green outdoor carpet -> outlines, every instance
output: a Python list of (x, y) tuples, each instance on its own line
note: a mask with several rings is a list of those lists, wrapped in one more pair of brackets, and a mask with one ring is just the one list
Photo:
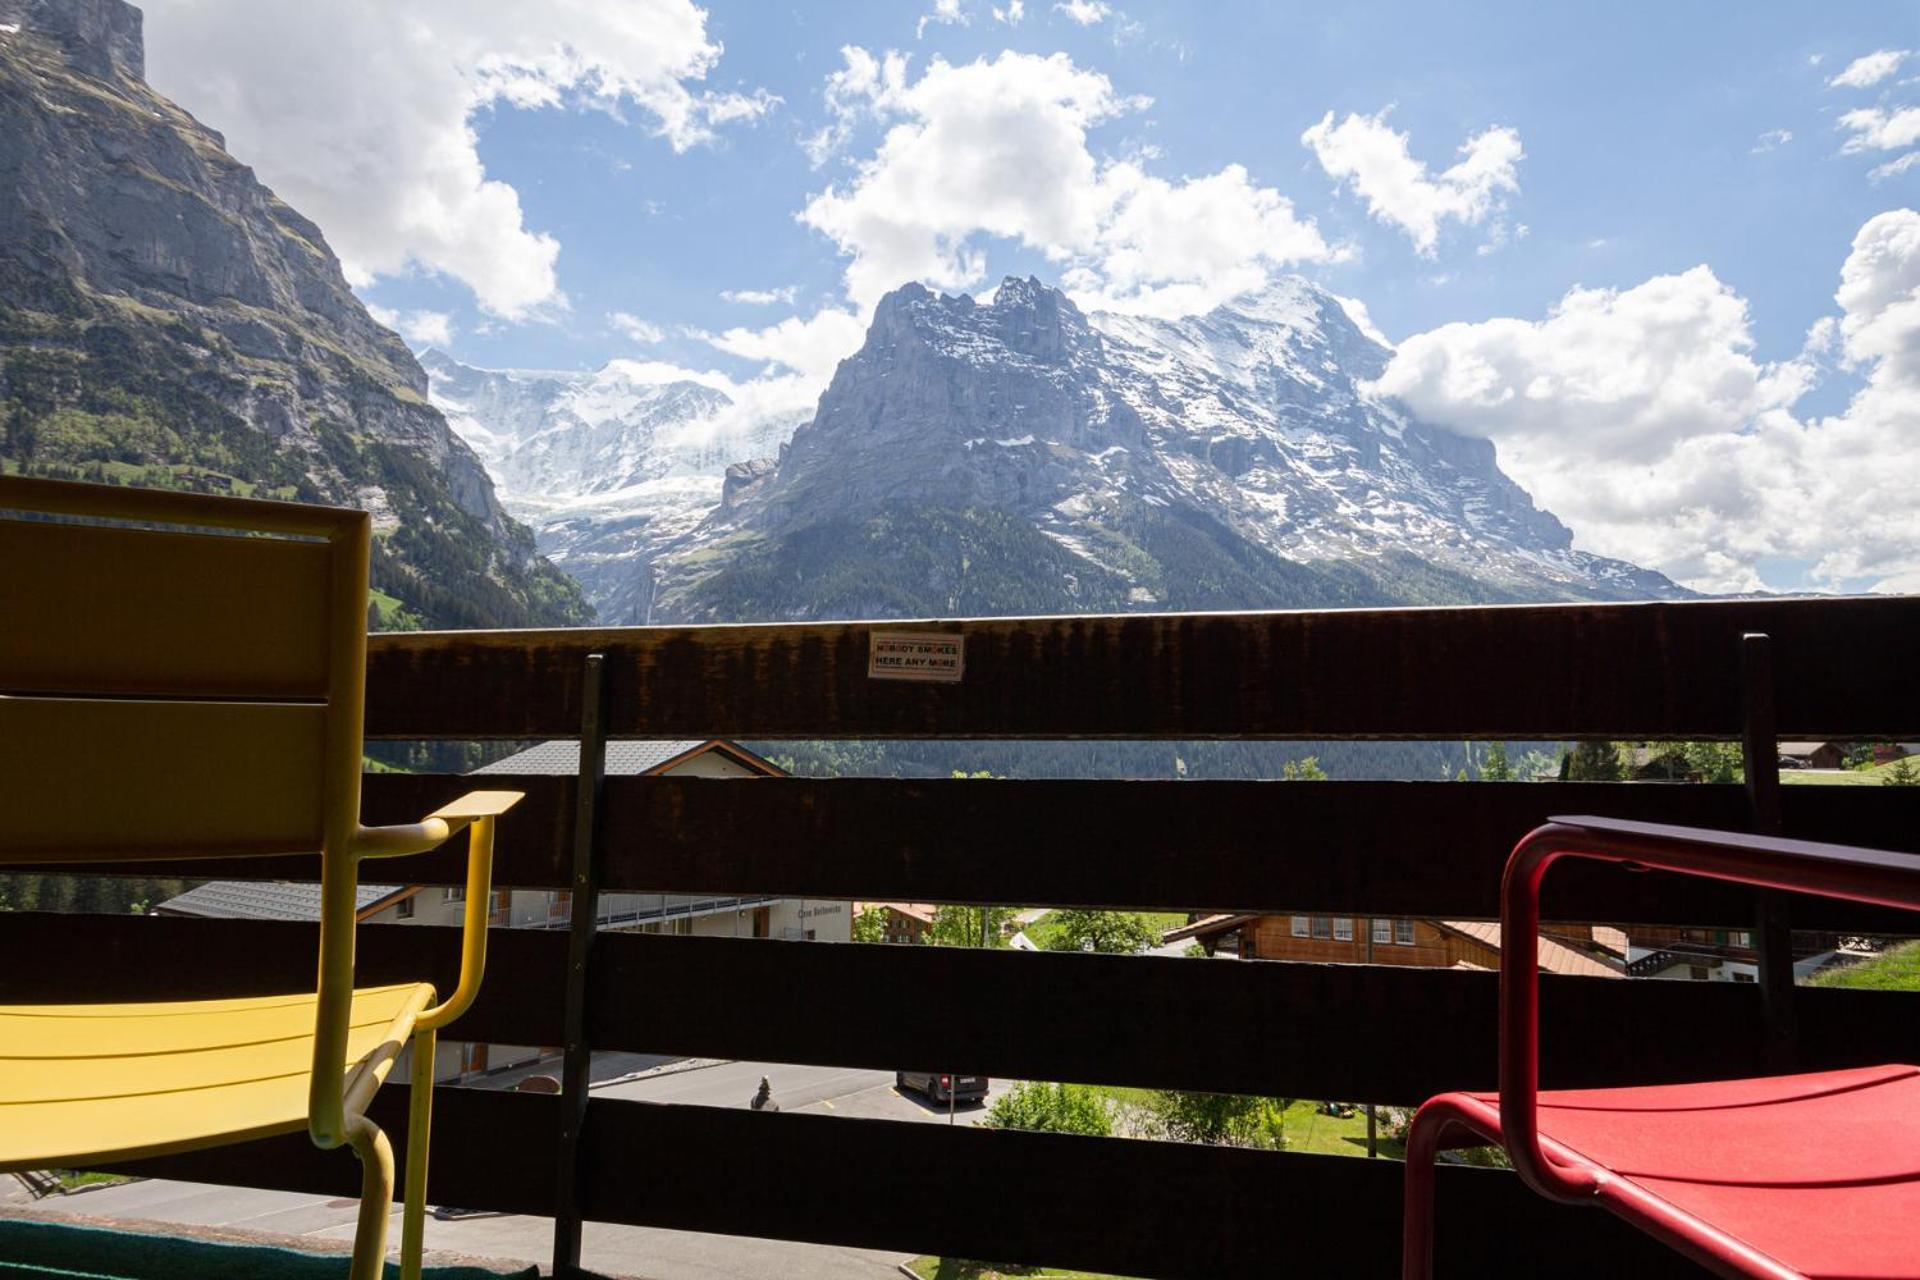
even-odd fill
[[(341, 1280), (348, 1270), (346, 1254), (310, 1254), (272, 1247), (242, 1245), (11, 1218), (0, 1219), (0, 1280), (63, 1278), (82, 1280)], [(503, 1273), (471, 1267), (427, 1267), (423, 1274), (431, 1280), (507, 1280)], [(537, 1267), (511, 1273), (511, 1280), (531, 1280), (539, 1275)], [(398, 1277), (398, 1265), (388, 1263), (387, 1277)]]

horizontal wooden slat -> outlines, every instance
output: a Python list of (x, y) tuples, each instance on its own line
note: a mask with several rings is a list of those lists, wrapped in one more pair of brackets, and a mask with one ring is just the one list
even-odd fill
[[(591, 1220), (782, 1238), (1180, 1280), (1263, 1274), (1313, 1280), (1375, 1280), (1398, 1273), (1401, 1165), (1390, 1161), (831, 1117), (596, 1100), (587, 1123), (586, 1211)], [(1603, 1214), (1549, 1205), (1504, 1172), (1451, 1168), (1439, 1171), (1439, 1273), (1464, 1276), (1695, 1277), (1700, 1273)], [(636, 1161), (633, 1152), (659, 1153), (660, 1158)]]
[[(602, 890), (1158, 909), (1348, 912), (1447, 919), (1494, 917), (1503, 858), (1520, 835), (1556, 813), (1575, 812), (1737, 830), (1749, 819), (1738, 787), (1625, 784), (1287, 783), (1035, 780), (751, 779), (626, 777), (606, 783)], [(1568, 863), (1548, 880), (1547, 914), (1556, 919), (1746, 927), (1752, 923), (1753, 896), (1741, 887)], [(1803, 837), (1920, 853), (1920, 788), (1792, 787), (1783, 792), (1786, 833)], [(496, 882), (517, 887), (562, 888), (569, 884), (573, 778), (491, 775), (484, 780), (528, 795), (499, 826)], [(482, 781), (471, 777), (385, 774), (365, 778), (368, 821), (409, 822)], [(88, 867), (145, 876), (315, 879), (317, 858)], [(1799, 928), (1920, 932), (1920, 919), (1851, 904), (1799, 898), (1794, 919)], [(428, 884), (464, 883), (464, 841), (440, 852), (383, 864), (370, 874)]]
[[(1920, 632), (1920, 598), (1885, 598), (974, 620), (948, 623), (842, 623), (470, 633), (387, 633), (370, 638), (368, 733), (392, 737), (532, 737), (578, 733), (582, 666), (587, 652), (606, 652), (613, 734), (672, 737), (1368, 737), (1389, 738), (1732, 737), (1742, 729), (1736, 642), (1743, 632), (1772, 636), (1780, 732), (1786, 736), (1920, 737), (1920, 671), (1911, 660), (1912, 637)], [(869, 679), (869, 634), (905, 626), (965, 636), (965, 679), (954, 684)]]
[[(1495, 1087), (1497, 974), (1420, 968), (985, 951), (921, 946), (829, 945), (739, 939), (610, 934), (599, 937), (591, 964), (590, 1028), (596, 1047), (697, 1056), (888, 1069), (938, 1069), (1002, 1077), (1408, 1103), (1446, 1090)], [(1759, 994), (1752, 985), (1545, 977), (1542, 1078), (1551, 1088), (1665, 1082), (1764, 1072)], [(1920, 1060), (1920, 1020), (1901, 1012), (1912, 1002), (1899, 994), (1800, 990), (1803, 1065), (1809, 1068)]]
[[(903, 901), (1191, 910), (1335, 911), (1448, 919), (1498, 917), (1498, 884), (1507, 853), (1523, 834), (1555, 814), (1577, 812), (1739, 830), (1749, 821), (1739, 787), (1586, 784), (1328, 783), (1015, 780), (761, 779), (746, 783), (664, 777), (607, 780), (604, 887)], [(1569, 864), (1549, 877), (1548, 918), (1614, 922), (1749, 925), (1754, 911), (1751, 890), (1694, 879), (1637, 874), (1591, 864)], [(1786, 830), (1793, 835), (1920, 852), (1920, 788), (1794, 788), (1784, 798)], [(1795, 926), (1920, 930), (1920, 917), (1813, 899), (1795, 899)]]
[[(1006, 1077), (1410, 1103), (1445, 1089), (1493, 1085), (1496, 975), (1456, 970), (1105, 956), (604, 933), (590, 962), (589, 1033), (595, 1049), (891, 1069), (936, 1067)], [(255, 995), (298, 990), (312, 983), (313, 927), (283, 923), (18, 914), (0, 928), (0, 1004)], [(1735, 984), (1546, 978), (1543, 1078), (1567, 1087), (1706, 1078), (1761, 1071), (1758, 991)], [(448, 1035), (519, 1045), (558, 1043), (565, 934), (546, 930), (494, 930), (480, 999)], [(1901, 1014), (1906, 996), (1817, 989), (1797, 993), (1806, 1067), (1920, 1060), (1920, 1020)], [(426, 977), (450, 991), (458, 961), (454, 929), (389, 924), (360, 930), (359, 980), (364, 984)]]
[[(314, 990), (318, 942), (318, 925), (292, 922), (154, 917), (71, 915), (25, 912), (0, 915), (0, 1004), (109, 1002), (255, 996)], [(542, 930), (490, 929), (486, 978), (477, 1001), (449, 1034), (459, 1038), (528, 1045), (558, 1045), (562, 1036), (560, 1003), (566, 951), (564, 934)], [(356, 979), (361, 986), (425, 979), (450, 994), (458, 981), (460, 936), (455, 927), (392, 924), (362, 927), (358, 932)]]
[[(951, 1256), (1048, 1264), (1170, 1280), (1207, 1280), (1254, 1273), (1326, 1280), (1376, 1280), (1397, 1270), (1401, 1167), (1393, 1161), (958, 1128), (931, 1124), (653, 1104), (597, 1098), (588, 1106), (581, 1181), (589, 1220)], [(1559, 1280), (1689, 1280), (1700, 1273), (1606, 1215), (1550, 1205), (1503, 1172), (1443, 1167), (1438, 1178), (1439, 1262), (1443, 1275), (1553, 1275)], [(444, 1088), (436, 1093), (430, 1201), (495, 1212), (550, 1213), (556, 1097)], [(294, 1135), (232, 1148), (141, 1162), (124, 1170), (152, 1176), (350, 1197), (358, 1192), (355, 1162), (346, 1151), (321, 1152)], [(373, 1110), (404, 1160), (406, 1088), (389, 1085)]]

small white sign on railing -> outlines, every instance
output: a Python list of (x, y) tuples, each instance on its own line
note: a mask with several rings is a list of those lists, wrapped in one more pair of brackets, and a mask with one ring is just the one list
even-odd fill
[(960, 634), (932, 632), (874, 631), (870, 635), (869, 678), (941, 682), (959, 682), (964, 673), (964, 636)]

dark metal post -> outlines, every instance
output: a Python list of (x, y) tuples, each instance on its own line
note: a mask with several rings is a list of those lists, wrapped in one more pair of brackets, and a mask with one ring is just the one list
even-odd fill
[[(1745, 633), (1740, 640), (1740, 665), (1743, 694), (1743, 766), (1752, 827), (1759, 834), (1778, 834), (1782, 828), (1777, 727), (1770, 639), (1763, 633)], [(1762, 1002), (1765, 1063), (1773, 1073), (1793, 1071), (1798, 1054), (1791, 929), (1786, 895), (1774, 890), (1756, 890), (1754, 944)]]
[(556, 1179), (553, 1276), (560, 1280), (579, 1274), (582, 1233), (578, 1181), (581, 1136), (588, 1105), (591, 1076), (591, 1044), (586, 1028), (587, 967), (597, 925), (598, 861), (600, 838), (599, 803), (603, 788), (606, 744), (604, 654), (586, 655), (582, 694), (582, 718), (572, 860), (570, 933), (565, 987), (564, 1034)]

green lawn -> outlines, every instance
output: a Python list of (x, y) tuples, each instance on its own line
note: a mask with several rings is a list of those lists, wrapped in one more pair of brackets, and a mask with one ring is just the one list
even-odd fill
[(85, 1186), (120, 1183), (128, 1180), (125, 1176), (105, 1173), (81, 1171), (55, 1170), (52, 1174), (64, 1190), (72, 1191)]
[[(1320, 1114), (1317, 1101), (1297, 1100), (1288, 1108), (1284, 1123), (1285, 1148), (1290, 1151), (1366, 1157), (1366, 1112), (1357, 1108), (1353, 1117), (1343, 1118)], [(1098, 1085), (1098, 1091), (1122, 1109), (1144, 1107), (1151, 1090)], [(1383, 1109), (1379, 1116), (1377, 1149), (1381, 1158), (1404, 1159), (1404, 1143), (1386, 1139), (1387, 1117)]]
[[(1050, 942), (1059, 932), (1059, 927), (1055, 920), (1055, 913), (1049, 912), (1025, 927), (1024, 932), (1035, 945), (1044, 950), (1049, 948)], [(1187, 923), (1187, 914), (1183, 912), (1139, 912), (1134, 914), (1144, 920), (1159, 934)]]
[(1833, 772), (1790, 769), (1782, 769), (1779, 774), (1783, 784), (1813, 785), (1885, 785), (1887, 776), (1899, 761), (1872, 767), (1872, 768)]
[[(1365, 1111), (1357, 1107), (1353, 1117), (1343, 1118), (1321, 1114), (1318, 1102), (1298, 1100), (1286, 1112), (1284, 1131), (1287, 1151), (1364, 1157), (1367, 1153)], [(1401, 1159), (1404, 1155), (1404, 1143), (1385, 1138), (1386, 1116), (1379, 1117), (1377, 1150), (1382, 1157)]]
[(1920, 942), (1910, 942), (1889, 949), (1873, 959), (1822, 973), (1812, 979), (1811, 986), (1909, 991), (1920, 991)]
[(925, 1280), (1008, 1280), (1045, 1277), (1049, 1280), (1126, 1280), (1106, 1274), (1038, 1267), (1005, 1266), (927, 1256), (914, 1259), (906, 1264), (909, 1271)]

